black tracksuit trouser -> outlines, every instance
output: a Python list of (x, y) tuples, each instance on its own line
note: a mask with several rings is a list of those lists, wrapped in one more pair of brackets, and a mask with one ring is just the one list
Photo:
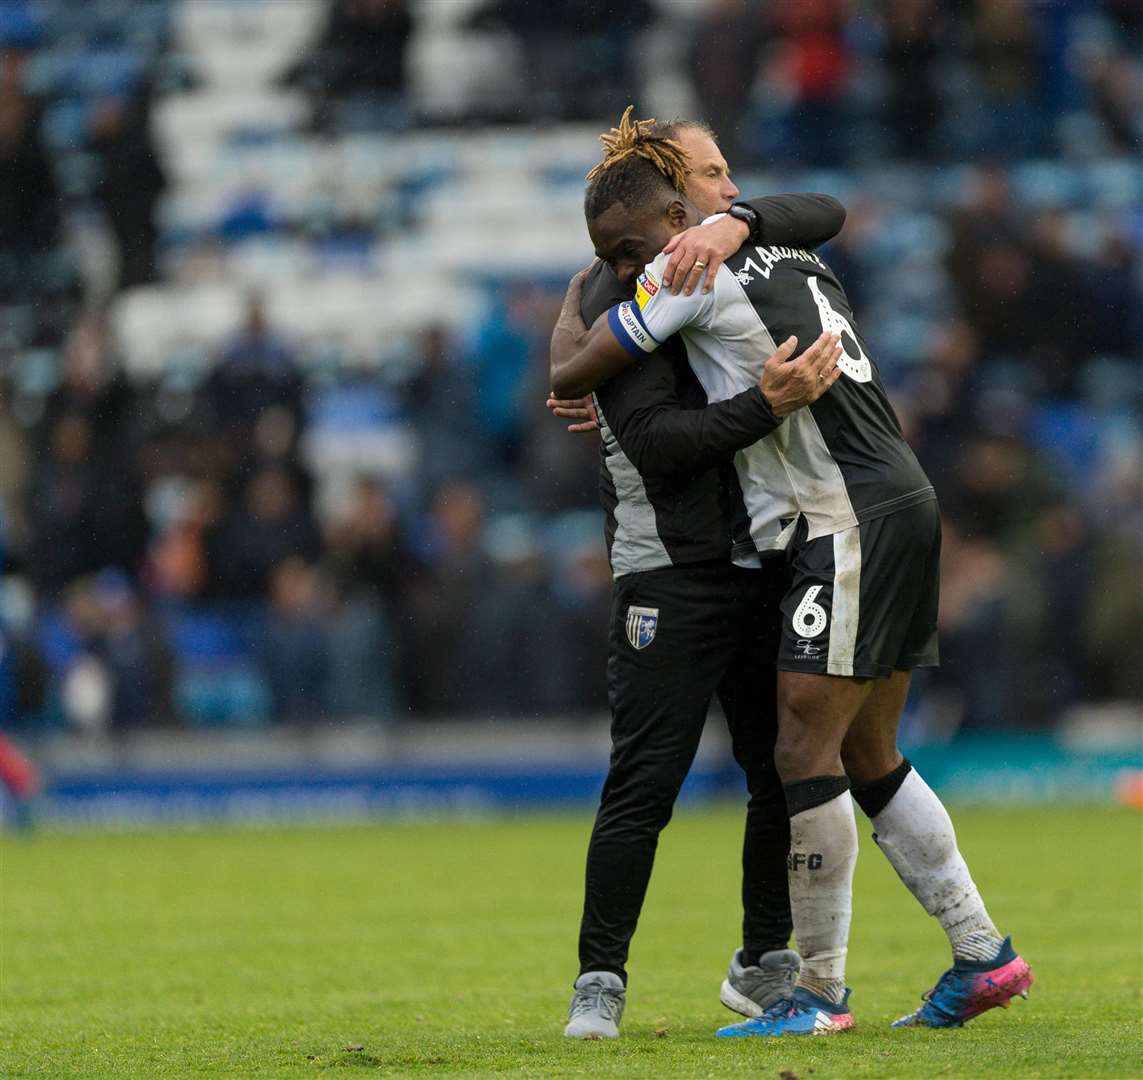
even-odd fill
[[(779, 603), (787, 586), (785, 559), (765, 560), (762, 569), (748, 570), (727, 564), (669, 568), (624, 576), (614, 584), (609, 643), (608, 687), (612, 718), (612, 748), (610, 764), (587, 855), (585, 901), (579, 941), (580, 972), (610, 970), (625, 979), (628, 949), (643, 903), (660, 832), (670, 819), (676, 798), (696, 754), (711, 698), (717, 693), (728, 721), (734, 757), (744, 771), (749, 794), (742, 859), (743, 945), (750, 952), (786, 948), (791, 931), (786, 864), (789, 845), (789, 821), (783, 793), (772, 759), (776, 732), (776, 658), (780, 626)], [(627, 639), (632, 606), (657, 611), (654, 637), (638, 650)]]

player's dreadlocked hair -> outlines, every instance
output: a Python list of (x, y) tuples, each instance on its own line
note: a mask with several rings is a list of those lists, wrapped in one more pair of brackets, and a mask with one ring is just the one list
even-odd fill
[(605, 151), (603, 159), (587, 174), (588, 184), (585, 195), (585, 217), (593, 221), (617, 201), (629, 209), (644, 205), (648, 198), (667, 187), (684, 194), (686, 179), (691, 169), (688, 155), (679, 143), (670, 137), (672, 126), (660, 124), (654, 120), (631, 120), (632, 106), (627, 107), (618, 127), (599, 137)]

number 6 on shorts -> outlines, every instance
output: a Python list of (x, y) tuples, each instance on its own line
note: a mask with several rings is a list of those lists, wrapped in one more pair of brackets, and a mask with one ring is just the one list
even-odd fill
[(813, 638), (819, 635), (826, 627), (828, 619), (825, 609), (814, 601), (822, 589), (823, 585), (815, 585), (808, 588), (792, 617), (792, 625), (795, 632), (801, 638)]

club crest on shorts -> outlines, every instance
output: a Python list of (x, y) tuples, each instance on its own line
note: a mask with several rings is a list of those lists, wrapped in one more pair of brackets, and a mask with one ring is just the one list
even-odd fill
[(647, 647), (654, 639), (657, 628), (659, 609), (635, 606), (629, 606), (626, 621), (626, 633), (629, 643), (637, 650), (641, 650)]

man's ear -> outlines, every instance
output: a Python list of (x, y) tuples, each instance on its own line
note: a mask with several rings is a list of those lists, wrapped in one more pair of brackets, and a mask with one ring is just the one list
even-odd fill
[(670, 225), (679, 232), (690, 224), (689, 214), (687, 207), (681, 199), (673, 199), (668, 205), (666, 212)]

